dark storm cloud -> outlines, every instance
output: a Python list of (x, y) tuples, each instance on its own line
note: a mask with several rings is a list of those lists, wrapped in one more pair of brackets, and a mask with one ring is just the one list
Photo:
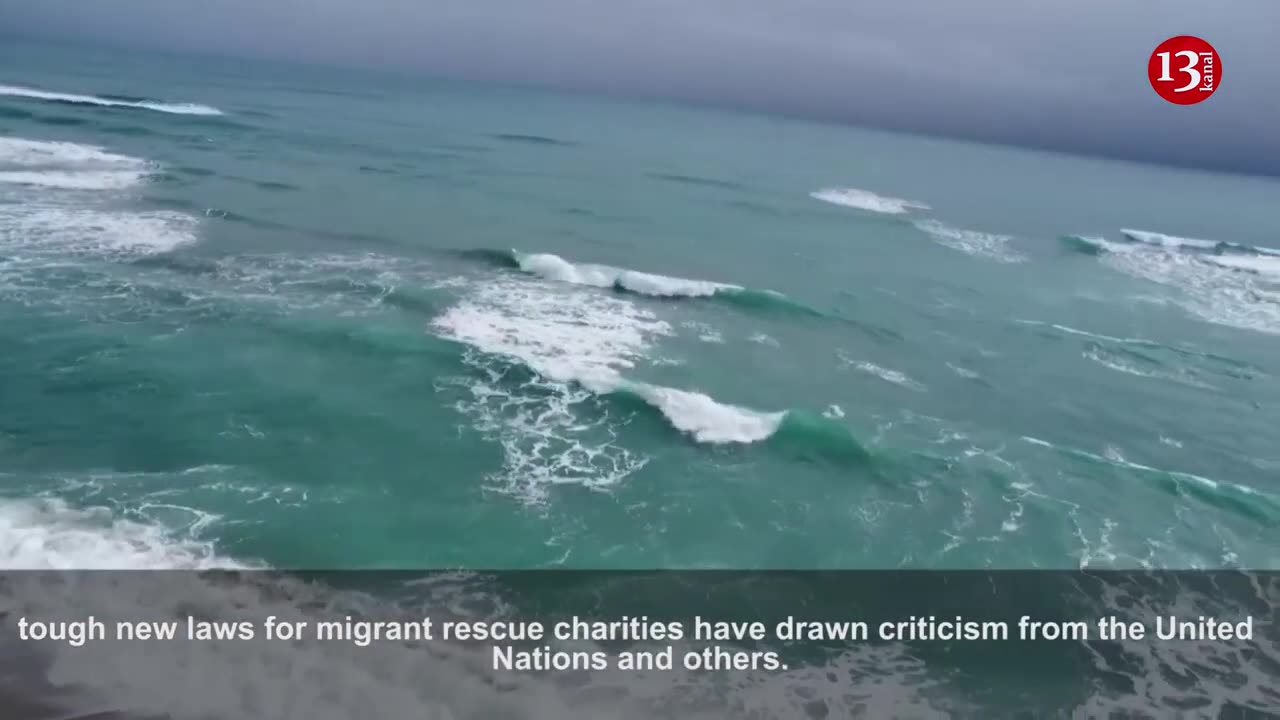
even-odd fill
[[(892, 0), (365, 0), (0, 0), (0, 32), (88, 38), (122, 44), (344, 64), (387, 66), (474, 78), (693, 100), (904, 129), (1208, 167), (1280, 174), (1280, 76), (1269, 56), (1280, 35), (1280, 3), (1275, 0), (1077, 0), (1073, 2), (1034, 0)], [(1180, 108), (1161, 101), (1146, 83), (1145, 62), (1158, 41), (1175, 34), (1198, 34), (1216, 45), (1223, 59), (1222, 89), (1201, 105)]]

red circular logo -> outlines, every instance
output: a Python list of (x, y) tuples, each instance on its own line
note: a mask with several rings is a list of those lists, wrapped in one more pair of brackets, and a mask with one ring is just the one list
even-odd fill
[(1194, 36), (1184, 35), (1170, 38), (1161, 43), (1150, 56), (1148, 67), (1149, 80), (1154, 90), (1166, 101), (1181, 105), (1189, 105), (1202, 102), (1214, 93), (1221, 82), (1222, 66), (1220, 58), (1214, 47), (1204, 40)]

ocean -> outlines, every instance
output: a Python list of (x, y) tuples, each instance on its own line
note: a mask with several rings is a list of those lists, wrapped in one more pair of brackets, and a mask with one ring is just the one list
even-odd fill
[(0, 564), (7, 568), (620, 569), (1276, 569), (1280, 512), (1280, 182), (907, 135), (762, 115), (369, 72), (8, 42), (0, 46)]

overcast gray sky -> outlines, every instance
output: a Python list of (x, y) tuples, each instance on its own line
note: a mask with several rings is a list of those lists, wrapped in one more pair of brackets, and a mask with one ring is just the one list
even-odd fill
[[(0, 32), (219, 54), (420, 70), (430, 74), (693, 100), (886, 127), (1213, 168), (1280, 174), (1280, 66), (1273, 55), (1280, 44), (1280, 0), (174, 0), (0, 0)], [(1177, 34), (1197, 34), (1213, 44), (1222, 56), (1222, 86), (1210, 99), (1196, 106), (1173, 106), (1158, 98), (1146, 80), (1146, 60), (1159, 41)]]

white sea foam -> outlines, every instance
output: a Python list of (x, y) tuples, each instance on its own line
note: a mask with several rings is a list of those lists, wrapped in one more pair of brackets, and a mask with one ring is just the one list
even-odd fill
[(870, 191), (854, 188), (827, 188), (810, 193), (811, 198), (834, 204), (885, 214), (903, 214), (915, 209), (930, 209), (929, 205), (916, 201), (879, 195)]
[(220, 110), (206, 105), (187, 103), (164, 103), (144, 100), (138, 101), (123, 100), (86, 95), (56, 92), (18, 86), (0, 85), (0, 96), (7, 96), (79, 104), (84, 104), (108, 107), (125, 107), (151, 110), (165, 113), (185, 115), (216, 116), (225, 114)]
[(219, 556), (209, 542), (181, 536), (162, 526), (119, 518), (106, 508), (74, 508), (60, 500), (50, 498), (0, 499), (0, 566), (7, 570), (72, 569), (194, 569), (247, 567), (247, 565)]
[(47, 205), (0, 205), (0, 247), (44, 254), (77, 253), (118, 254), (148, 254), (168, 251), (195, 240), (197, 221), (188, 215), (166, 211), (140, 212), (136, 213)]
[[(1261, 257), (1224, 256), (1179, 252), (1176, 247), (1151, 246), (1140, 252), (1110, 253), (1101, 256), (1101, 262), (1122, 273), (1166, 286), (1173, 292), (1172, 300), (1189, 312), (1212, 323), (1280, 335), (1280, 304), (1276, 289), (1277, 276), (1270, 274), (1269, 258)], [(1245, 263), (1252, 272), (1241, 272)]]
[(516, 262), (523, 271), (549, 279), (572, 284), (606, 288), (617, 287), (641, 294), (660, 297), (707, 297), (724, 290), (742, 290), (738, 286), (702, 280), (687, 279), (640, 272), (595, 264), (574, 264), (554, 254), (543, 253), (529, 254), (513, 252)]
[[(644, 466), (646, 461), (616, 444), (613, 421), (582, 407), (599, 391), (610, 391), (619, 381), (619, 371), (633, 367), (650, 348), (654, 337), (672, 333), (669, 325), (623, 298), (531, 281), (497, 279), (468, 289), (463, 299), (430, 322), (438, 335), (473, 347), (464, 360), (482, 376), (458, 379), (463, 394), (454, 407), (472, 419), (476, 429), (504, 447), (504, 469), (494, 477), (495, 488), (530, 502), (542, 502), (550, 486), (571, 483), (597, 488), (614, 485)], [(530, 369), (535, 374), (524, 379), (512, 377), (512, 362)]]
[(131, 157), (109, 152), (100, 147), (67, 142), (30, 140), (22, 138), (0, 137), (0, 166), (14, 165), (18, 166), (103, 165), (121, 165), (131, 167), (143, 165), (144, 161)]
[(1011, 236), (955, 228), (932, 219), (915, 221), (915, 226), (932, 237), (941, 245), (972, 255), (1006, 263), (1014, 263), (1026, 261), (1026, 257), (1009, 247)]
[(75, 171), (46, 170), (42, 171), (0, 171), (0, 183), (72, 190), (110, 190), (126, 188), (136, 183), (142, 175), (136, 172), (103, 170), (89, 171)]
[(536, 282), (503, 281), (499, 280), (474, 288), (465, 299), (431, 322), (446, 337), (468, 344), (486, 353), (513, 358), (551, 381), (592, 383), (613, 381), (618, 370), (633, 367), (649, 348), (654, 337), (672, 333), (669, 324), (623, 298), (548, 287)]
[(142, 180), (150, 170), (150, 164), (140, 159), (109, 152), (100, 147), (66, 142), (50, 142), (0, 136), (0, 183), (75, 190), (117, 190), (131, 186)]

